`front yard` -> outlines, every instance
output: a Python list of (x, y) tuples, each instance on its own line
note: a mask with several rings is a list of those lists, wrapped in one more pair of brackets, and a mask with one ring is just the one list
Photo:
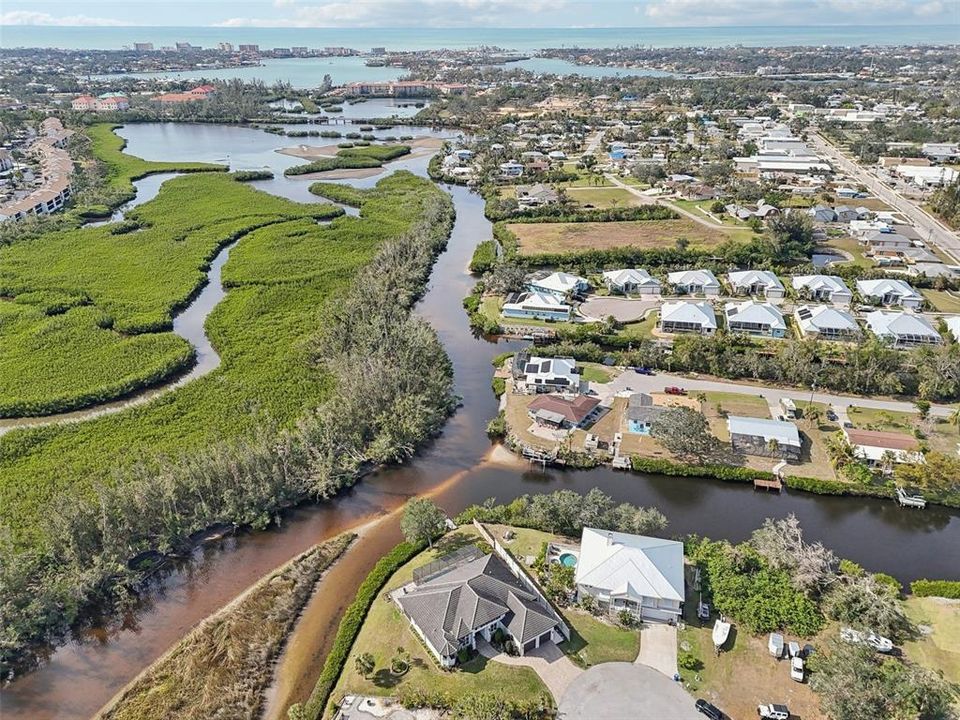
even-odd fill
[(903, 649), (909, 659), (935, 671), (943, 671), (945, 678), (954, 683), (960, 683), (960, 600), (931, 597), (926, 598), (910, 597), (904, 603), (906, 613), (912, 622), (916, 623), (921, 629), (921, 635), (918, 639), (905, 642)]
[(912, 436), (918, 429), (925, 437), (925, 441), (930, 449), (949, 455), (956, 453), (960, 437), (960, 433), (945, 418), (931, 418), (922, 423), (918, 413), (899, 412), (852, 406), (848, 410), (849, 419), (857, 428), (882, 431), (896, 432)]
[[(442, 538), (433, 549), (419, 554), (395, 573), (371, 608), (358, 637), (346, 666), (332, 696), (337, 702), (345, 694), (384, 696), (396, 695), (400, 690), (419, 690), (432, 693), (441, 692), (453, 695), (499, 692), (516, 699), (535, 700), (548, 691), (535, 672), (528, 668), (508, 666), (489, 661), (479, 655), (453, 671), (442, 670), (394, 603), (388, 599), (387, 593), (412, 581), (414, 570), (463, 545), (478, 541), (479, 537), (472, 526), (466, 526)], [(390, 668), (391, 660), (398, 652), (401, 647), (411, 656), (409, 670), (401, 676), (394, 675)], [(373, 654), (377, 667), (369, 677), (362, 676), (355, 667), (355, 658), (364, 653)]]

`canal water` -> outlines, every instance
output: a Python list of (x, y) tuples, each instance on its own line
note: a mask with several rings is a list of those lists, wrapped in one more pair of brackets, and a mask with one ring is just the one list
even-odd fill
[[(464, 402), (438, 439), (406, 466), (379, 471), (328, 504), (303, 506), (286, 515), (281, 528), (241, 534), (197, 549), (193, 557), (170, 571), (134, 613), (78, 635), (56, 649), (39, 669), (21, 678), (3, 691), (3, 720), (86, 719), (205, 616), (223, 606), (260, 577), (313, 544), (351, 528), (364, 527), (361, 537), (321, 582), (281, 657), (265, 716), (281, 719), (289, 704), (307, 698), (345, 606), (353, 599), (354, 590), (382, 553), (399, 540), (398, 511), (409, 497), (427, 493), (450, 514), (492, 496), (502, 503), (523, 494), (566, 488), (582, 492), (598, 486), (617, 500), (659, 507), (669, 519), (672, 534), (695, 533), (739, 542), (767, 518), (797, 514), (809, 540), (821, 540), (840, 555), (907, 581), (920, 577), (956, 577), (960, 566), (960, 516), (939, 508), (905, 512), (889, 501), (786, 493), (779, 495), (754, 492), (749, 486), (705, 480), (660, 477), (601, 469), (587, 471), (539, 470), (492, 452), (483, 429), (498, 407), (490, 389), (491, 359), (500, 352), (517, 349), (521, 343), (493, 342), (472, 335), (460, 303), (475, 282), (466, 269), (476, 243), (491, 236), (480, 198), (465, 188), (450, 187), (458, 215), (447, 250), (438, 258), (427, 292), (416, 310), (436, 328), (453, 362), (457, 389)], [(245, 128), (179, 125), (137, 125), (122, 129), (130, 152), (150, 159), (241, 160), (253, 167), (288, 165), (290, 158), (273, 152), (291, 140)], [(306, 182), (279, 177), (264, 186), (272, 192), (299, 198)], [(426, 157), (420, 156), (389, 165), (425, 172)], [(365, 178), (352, 184), (368, 187), (379, 178)], [(410, 135), (423, 135), (423, 129), (411, 129)]]

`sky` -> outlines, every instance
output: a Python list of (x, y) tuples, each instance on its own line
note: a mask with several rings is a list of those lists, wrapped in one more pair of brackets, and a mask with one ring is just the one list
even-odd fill
[(125, 26), (324, 27), (541, 27), (682, 27), (808, 25), (893, 25), (960, 24), (960, 0), (138, 0), (2, 0), (0, 7), (0, 26), (31, 25), (75, 26)]

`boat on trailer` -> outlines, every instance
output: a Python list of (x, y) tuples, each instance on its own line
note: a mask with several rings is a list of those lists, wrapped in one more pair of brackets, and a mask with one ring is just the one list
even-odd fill
[(725, 642), (727, 641), (731, 627), (731, 623), (725, 621), (721, 618), (717, 619), (712, 631), (712, 639), (715, 647), (718, 653)]

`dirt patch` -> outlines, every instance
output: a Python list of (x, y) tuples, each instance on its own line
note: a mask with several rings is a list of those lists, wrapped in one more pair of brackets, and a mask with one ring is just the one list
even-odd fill
[(679, 238), (686, 238), (692, 245), (707, 247), (718, 245), (729, 237), (722, 230), (715, 230), (685, 218), (673, 220), (567, 223), (509, 223), (506, 227), (518, 237), (520, 253), (529, 255), (550, 252), (565, 252), (585, 250), (605, 250), (630, 246), (645, 249), (672, 247)]
[(292, 177), (298, 180), (326, 180), (349, 179), (360, 179), (375, 176), (384, 172), (385, 167), (374, 167), (371, 168), (339, 169), (293, 176)]

